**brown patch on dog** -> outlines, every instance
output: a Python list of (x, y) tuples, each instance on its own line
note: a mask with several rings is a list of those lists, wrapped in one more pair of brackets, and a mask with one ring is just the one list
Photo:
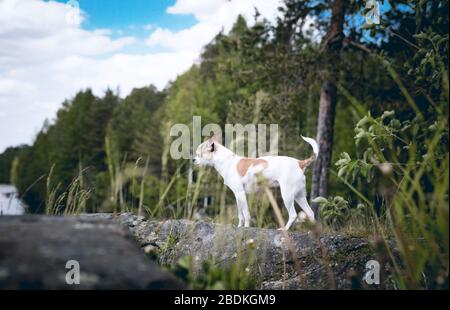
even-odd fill
[(299, 167), (304, 171), (310, 164), (313, 160), (314, 160), (315, 156), (311, 156), (310, 158), (302, 160), (298, 160)]
[(237, 164), (237, 168), (238, 174), (242, 177), (246, 174), (250, 166), (264, 165), (262, 166), (265, 168), (266, 168), (268, 164), (266, 160), (255, 158), (241, 158)]

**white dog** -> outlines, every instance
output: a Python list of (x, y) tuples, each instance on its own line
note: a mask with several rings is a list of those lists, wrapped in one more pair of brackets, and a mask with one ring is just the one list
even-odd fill
[(265, 156), (257, 158), (250, 158), (240, 157), (219, 143), (219, 139), (214, 136), (198, 146), (194, 160), (194, 164), (201, 165), (210, 165), (214, 167), (223, 178), (225, 184), (231, 189), (235, 196), (237, 202), (239, 223), (238, 227), (244, 226), (249, 228), (250, 222), (250, 216), (247, 203), (246, 194), (258, 190), (257, 181), (257, 175), (260, 174), (265, 177), (271, 187), (280, 187), (281, 195), (289, 215), (289, 219), (284, 229), (288, 230), (295, 221), (297, 217), (294, 201), (298, 203), (304, 213), (301, 212), (301, 217), (306, 215), (310, 221), (314, 222), (314, 213), (307, 202), (306, 193), (306, 184), (304, 171), (309, 164), (318, 156), (319, 148), (315, 140), (302, 136), (303, 139), (312, 146), (314, 155), (307, 159), (303, 160), (298, 160), (294, 158), (283, 156)]

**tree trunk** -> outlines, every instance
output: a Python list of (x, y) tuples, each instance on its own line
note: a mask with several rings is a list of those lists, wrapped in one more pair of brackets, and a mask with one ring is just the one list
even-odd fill
[[(320, 196), (325, 197), (328, 195), (328, 181), (329, 169), (332, 157), (333, 135), (333, 131), (337, 98), (336, 82), (338, 77), (338, 66), (334, 65), (339, 62), (339, 52), (341, 48), (343, 39), (343, 30), (345, 11), (345, 0), (335, 0), (332, 5), (332, 16), (329, 30), (323, 41), (323, 51), (330, 56), (330, 65), (325, 79), (322, 84), (320, 94), (320, 103), (317, 130), (317, 140), (320, 148), (319, 155), (314, 164), (312, 181), (311, 196), (313, 198)], [(314, 212), (318, 215), (318, 207), (313, 203)]]
[(311, 197), (315, 197), (319, 196), (326, 197), (328, 193), (328, 172), (331, 161), (333, 140), (333, 131), (337, 96), (336, 85), (330, 81), (325, 81), (322, 85), (321, 90), (318, 122), (317, 137), (317, 141), (320, 147), (319, 155), (315, 162), (313, 172)]

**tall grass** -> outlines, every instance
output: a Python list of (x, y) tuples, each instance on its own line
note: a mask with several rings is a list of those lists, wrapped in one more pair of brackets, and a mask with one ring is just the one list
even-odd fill
[[(402, 256), (402, 266), (398, 271), (397, 280), (401, 288), (433, 288), (448, 287), (449, 259), (449, 207), (448, 202), (449, 157), (447, 152), (445, 159), (441, 160), (435, 157), (435, 149), (440, 140), (440, 136), (448, 122), (440, 119), (437, 132), (431, 140), (426, 142), (428, 146), (427, 160), (417, 165), (407, 165), (403, 172), (404, 178), (398, 185), (397, 191), (388, 213), (390, 226)], [(428, 175), (432, 175), (434, 188), (432, 193), (427, 193), (420, 182), (428, 169)]]
[[(383, 248), (395, 270), (395, 281), (398, 288), (409, 289), (448, 288), (449, 258), (449, 164), (448, 141), (448, 114), (438, 107), (448, 105), (448, 72), (441, 66), (444, 89), (442, 103), (429, 102), (435, 109), (436, 118), (433, 124), (428, 123), (413, 98), (406, 89), (397, 73), (389, 63), (385, 61), (387, 71), (398, 85), (411, 108), (417, 115), (406, 126), (418, 126), (422, 128), (413, 129), (409, 136), (401, 136), (380, 121), (368, 115), (361, 122), (367, 123), (368, 131), (360, 129), (355, 142), (364, 138), (380, 162), (365, 163), (371, 167), (378, 168), (383, 172), (381, 179), (385, 179), (392, 191), (384, 202), (384, 216), (375, 215), (373, 202), (347, 180), (336, 174), (348, 187), (358, 197), (367, 205), (372, 213), (371, 219), (375, 226), (374, 236), (380, 237), (385, 246)], [(352, 104), (356, 112), (362, 117), (367, 113), (364, 108), (347, 90), (340, 86), (340, 91)], [(400, 253), (400, 260), (396, 259), (390, 251), (389, 239), (395, 240), (395, 244)], [(403, 149), (407, 149), (407, 155), (400, 158), (394, 145), (403, 145)], [(442, 153), (443, 144), (447, 144), (445, 154)], [(365, 158), (358, 160), (364, 164)]]
[(45, 202), (46, 206), (45, 210), (46, 214), (57, 215), (72, 215), (86, 212), (86, 205), (92, 193), (92, 189), (86, 188), (84, 181), (84, 174), (86, 170), (79, 166), (79, 170), (78, 175), (74, 177), (68, 186), (61, 192), (61, 182), (54, 186), (52, 182), (52, 178), (54, 167), (53, 165), (47, 177), (46, 184), (46, 200)]

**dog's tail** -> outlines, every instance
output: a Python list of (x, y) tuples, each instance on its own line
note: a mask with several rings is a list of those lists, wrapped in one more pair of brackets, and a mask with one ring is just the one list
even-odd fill
[(309, 144), (310, 144), (313, 149), (313, 155), (307, 159), (303, 160), (299, 160), (299, 165), (302, 170), (304, 170), (318, 157), (319, 151), (319, 147), (317, 143), (314, 139), (306, 137), (301, 136), (303, 140), (304, 140)]

